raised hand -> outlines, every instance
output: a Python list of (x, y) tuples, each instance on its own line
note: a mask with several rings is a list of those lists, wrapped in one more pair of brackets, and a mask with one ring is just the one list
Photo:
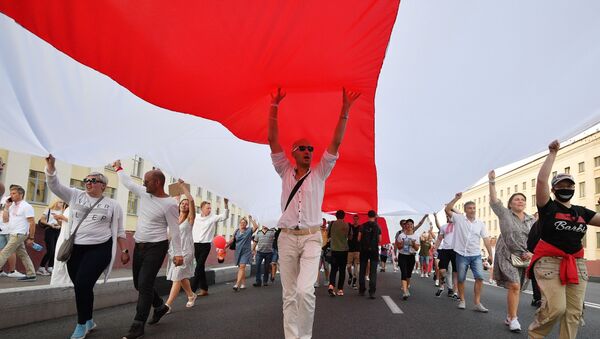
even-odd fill
[(55, 171), (55, 159), (52, 154), (49, 154), (48, 157), (45, 158), (47, 167), (49, 172), (51, 173)]
[(462, 198), (462, 192), (459, 192), (455, 194), (455, 197), (457, 200)]
[(488, 173), (488, 177), (489, 181), (495, 181), (496, 175), (495, 176), (495, 172), (496, 171), (492, 170)]
[(117, 160), (113, 162), (112, 166), (115, 170), (122, 167), (121, 162), (120, 160)]
[(557, 153), (560, 147), (560, 142), (559, 144), (558, 140), (555, 140), (551, 142), (548, 147), (550, 153)]
[(355, 101), (361, 94), (360, 92), (347, 91), (344, 87), (343, 89), (343, 107), (344, 109), (348, 109), (352, 106)]
[(272, 93), (271, 96), (271, 104), (274, 105), (279, 105), (279, 104), (285, 97), (287, 93), (281, 90), (281, 88), (278, 88), (276, 93)]

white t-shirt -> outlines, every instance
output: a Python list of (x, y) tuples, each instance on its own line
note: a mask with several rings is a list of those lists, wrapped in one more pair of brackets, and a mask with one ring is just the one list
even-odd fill
[(194, 224), (192, 230), (192, 234), (194, 243), (212, 243), (215, 233), (216, 224), (227, 219), (229, 215), (229, 211), (225, 208), (224, 213), (216, 215), (211, 215), (203, 217), (199, 215), (196, 216)]
[(482, 221), (476, 219), (473, 221), (468, 220), (465, 215), (457, 213), (452, 213), (452, 221), (454, 224), (454, 251), (463, 256), (477, 256), (481, 255), (480, 242), (482, 238), (486, 238), (488, 237), (485, 225)]
[(138, 220), (135, 233), (134, 238), (137, 243), (150, 242), (160, 242), (168, 239), (167, 226), (169, 229), (169, 235), (171, 236), (173, 252), (174, 256), (182, 256), (180, 229), (179, 228), (179, 208), (176, 200), (171, 197), (157, 197), (151, 194), (147, 193), (145, 187), (134, 183), (129, 176), (121, 169), (118, 173), (119, 178), (125, 187), (140, 198), (138, 213)]
[(405, 255), (416, 254), (417, 251), (412, 247), (413, 242), (414, 243), (419, 243), (419, 236), (415, 234), (409, 235), (402, 233), (401, 233), (397, 236), (396, 241), (399, 242), (404, 240), (404, 245), (403, 247), (399, 249), (399, 253)]
[(454, 247), (454, 225), (444, 224), (446, 225), (441, 226), (440, 230), (440, 234), (444, 236), (443, 237), (439, 247), (439, 249), (453, 249)]
[(18, 203), (13, 203), (9, 208), (9, 226), (11, 234), (29, 234), (30, 222), (26, 219), (35, 217), (34, 209), (30, 204), (23, 200)]

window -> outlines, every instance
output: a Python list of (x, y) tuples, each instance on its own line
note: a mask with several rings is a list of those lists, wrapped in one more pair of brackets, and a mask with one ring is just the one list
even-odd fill
[(137, 155), (136, 154), (133, 158), (133, 166), (131, 174), (134, 176), (142, 178), (143, 164), (143, 159)]
[(534, 188), (536, 187), (536, 179), (532, 179), (531, 182), (531, 187)]
[(598, 156), (594, 158), (594, 166), (596, 167), (600, 167), (600, 156)]
[(579, 185), (579, 198), (581, 198), (585, 197), (585, 182), (580, 182)]
[(518, 185), (514, 185), (514, 192), (517, 193), (518, 191)]
[(75, 179), (70, 179), (70, 187), (82, 190), (86, 190), (85, 189), (83, 182), (83, 181)]
[(196, 196), (198, 197), (202, 197), (202, 188), (200, 187), (198, 187)]
[(565, 167), (564, 169), (564, 173), (569, 174), (570, 174), (570, 167)]
[(201, 210), (199, 205), (197, 206), (196, 207), (196, 215), (201, 215)]
[(597, 242), (596, 247), (598, 249), (600, 249), (600, 232), (596, 232), (596, 244)]
[(509, 186), (507, 189), (507, 195), (510, 195), (511, 194), (511, 190)]
[(478, 214), (481, 218), (482, 213), (481, 215), (481, 210), (479, 207), (478, 212)]
[(500, 190), (500, 197), (503, 197), (503, 194), (504, 190)]
[(212, 200), (212, 192), (207, 190), (207, 200), (210, 201)]
[(553, 179), (555, 176), (556, 178), (557, 172), (557, 171), (553, 171), (552, 174)]
[(580, 162), (578, 165), (578, 169), (579, 173), (584, 172), (585, 170), (585, 162)]
[(116, 193), (116, 189), (112, 187), (108, 187), (107, 185), (103, 194), (103, 195), (108, 198), (115, 199)]
[(486, 197), (484, 194), (483, 199), (484, 204), (486, 201)]
[(525, 190), (526, 190), (526, 182), (523, 182), (522, 185), (522, 189)]
[(598, 178), (595, 178), (595, 192), (596, 194), (600, 194), (600, 177), (596, 177)]
[(27, 186), (26, 193), (26, 201), (34, 203), (46, 203), (47, 199), (47, 191), (45, 173), (37, 171), (30, 170)]
[(532, 195), (531, 198), (531, 205), (532, 207), (536, 207), (536, 195)]
[(131, 192), (129, 192), (128, 198), (127, 213), (128, 215), (132, 215), (136, 216), (137, 215), (138, 203), (139, 199), (136, 195)]

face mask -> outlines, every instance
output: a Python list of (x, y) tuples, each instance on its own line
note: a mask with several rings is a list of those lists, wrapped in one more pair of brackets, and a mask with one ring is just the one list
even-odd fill
[(558, 200), (562, 202), (567, 202), (574, 196), (574, 192), (576, 192), (572, 189), (559, 189), (555, 190), (555, 195)]

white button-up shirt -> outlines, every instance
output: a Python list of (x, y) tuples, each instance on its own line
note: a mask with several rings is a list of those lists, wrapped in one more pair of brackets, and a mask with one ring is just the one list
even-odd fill
[(454, 224), (454, 251), (463, 256), (476, 256), (481, 254), (480, 242), (482, 238), (487, 238), (488, 236), (485, 225), (482, 221), (476, 219), (473, 221), (468, 220), (465, 215), (458, 213), (452, 213), (452, 221)]
[(333, 155), (325, 151), (318, 165), (311, 169), (310, 173), (291, 201), (287, 209), (284, 210), (291, 191), (298, 181), (295, 177), (295, 169), (286, 156), (284, 152), (271, 154), (273, 164), (276, 171), (282, 179), (282, 184), (281, 207), (283, 213), (278, 222), (278, 228), (305, 228), (322, 225), (322, 215), (321, 213), (325, 187), (325, 181), (330, 174), (339, 155)]

